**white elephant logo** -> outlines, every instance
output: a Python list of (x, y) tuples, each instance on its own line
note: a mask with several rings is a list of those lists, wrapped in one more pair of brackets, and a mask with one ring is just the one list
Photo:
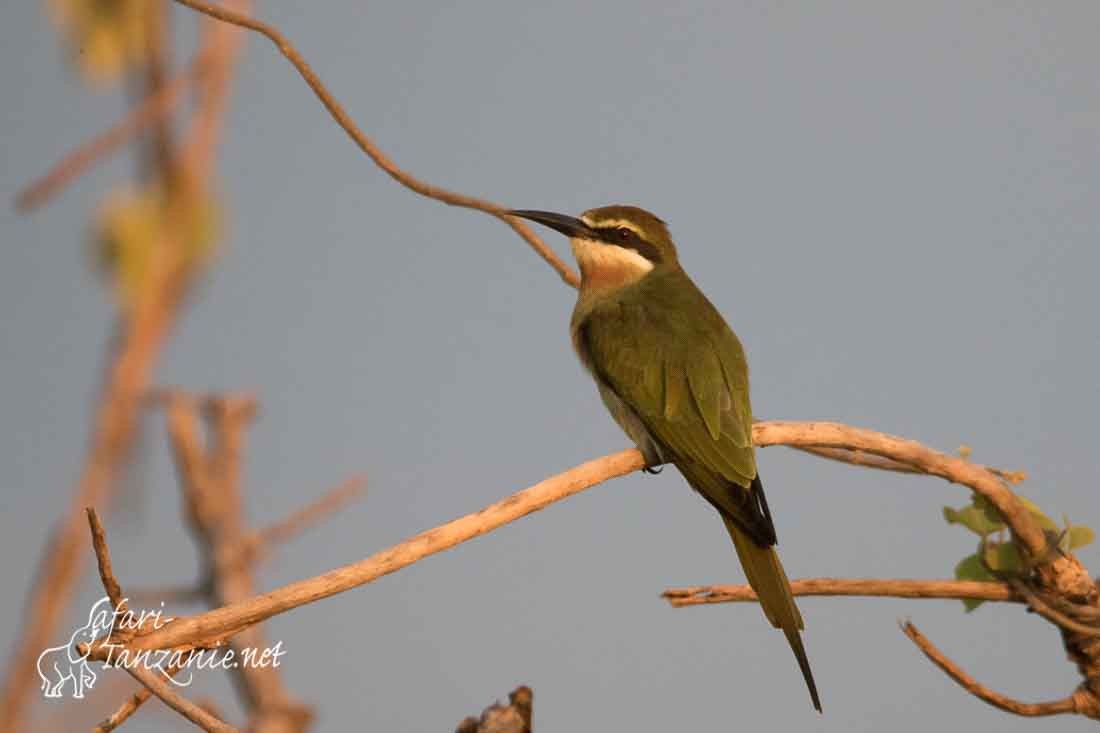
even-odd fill
[(110, 630), (114, 617), (109, 598), (105, 597), (95, 603), (89, 612), (88, 622), (73, 633), (68, 643), (45, 649), (37, 659), (37, 669), (42, 682), (40, 688), (46, 698), (61, 698), (67, 682), (72, 682), (73, 697), (79, 699), (84, 697), (84, 691), (93, 687), (96, 680), (96, 675), (88, 662), (88, 653), (81, 655), (76, 648), (78, 643), (83, 642), (89, 643), (96, 639), (101, 633)]

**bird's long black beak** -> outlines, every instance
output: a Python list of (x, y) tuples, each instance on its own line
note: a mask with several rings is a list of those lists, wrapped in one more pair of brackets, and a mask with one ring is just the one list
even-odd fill
[(510, 210), (506, 214), (527, 219), (551, 228), (571, 238), (576, 237), (595, 237), (590, 227), (584, 222), (577, 218), (557, 213), (535, 210)]

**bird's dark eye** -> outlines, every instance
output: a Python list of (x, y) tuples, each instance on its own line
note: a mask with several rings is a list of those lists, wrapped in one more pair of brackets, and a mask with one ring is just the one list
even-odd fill
[(633, 234), (632, 230), (626, 227), (619, 227), (616, 232), (619, 239), (623, 241), (629, 240)]

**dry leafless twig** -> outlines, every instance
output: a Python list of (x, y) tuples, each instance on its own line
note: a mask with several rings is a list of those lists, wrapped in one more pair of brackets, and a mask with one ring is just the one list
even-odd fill
[(1069, 713), (1084, 713), (1077, 706), (1074, 696), (1054, 701), (1038, 703), (1024, 703), (1000, 694), (979, 683), (939, 650), (909, 621), (901, 625), (903, 631), (925, 655), (931, 661), (953, 680), (974, 696), (1004, 711), (1022, 716), (1037, 717)]
[(520, 219), (506, 215), (507, 208), (487, 200), (451, 191), (427, 182), (398, 167), (358, 126), (338, 101), (332, 95), (288, 39), (274, 27), (243, 14), (195, 0), (174, 0), (179, 3), (218, 20), (257, 32), (269, 39), (298, 71), (332, 117), (365, 154), (380, 168), (400, 184), (417, 193), (449, 205), (481, 211), (501, 219), (529, 244), (534, 251), (557, 272), (564, 282), (574, 287), (579, 284), (579, 276)]
[(199, 706), (176, 693), (173, 689), (154, 672), (139, 665), (127, 665), (123, 668), (136, 680), (170, 707), (204, 730), (210, 733), (241, 733), (238, 729), (220, 720)]
[[(791, 580), (791, 588), (795, 596), (838, 596), (887, 597), (909, 599), (966, 599), (1008, 602), (1024, 602), (1007, 584), (988, 582), (943, 580), (821, 578)], [(758, 598), (749, 585), (712, 585), (667, 589), (661, 595), (674, 607), (741, 602), (754, 602)]]
[[(140, 663), (120, 665), (148, 690), (174, 709), (205, 730), (214, 733), (237, 733), (237, 729), (224, 723), (176, 693), (151, 669), (145, 667)], [(122, 588), (114, 574), (104, 530), (94, 508), (87, 506), (86, 511), (91, 532), (93, 548), (97, 561), (103, 586), (118, 612), (124, 608)], [(124, 722), (149, 696), (137, 693), (128, 700), (110, 717), (96, 726), (95, 730), (111, 730)], [(113, 627), (107, 639), (97, 640), (96, 645), (109, 644), (117, 631)], [(179, 670), (171, 668), (156, 670), (162, 674), (169, 677)], [(80, 646), (91, 648), (84, 644)]]

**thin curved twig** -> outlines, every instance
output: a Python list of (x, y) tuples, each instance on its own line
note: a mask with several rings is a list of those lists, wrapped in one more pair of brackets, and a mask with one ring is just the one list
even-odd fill
[[(964, 599), (1007, 602), (1022, 602), (1022, 598), (1005, 584), (990, 582), (943, 580), (888, 579), (811, 578), (790, 581), (794, 596), (839, 596), (884, 597), (914, 599)], [(754, 602), (759, 598), (749, 585), (710, 585), (668, 589), (661, 594), (674, 608), (721, 603)]]
[(417, 193), (449, 205), (482, 211), (503, 221), (531, 246), (534, 251), (558, 273), (562, 280), (573, 287), (579, 286), (579, 276), (560, 258), (520, 219), (507, 215), (507, 208), (487, 200), (451, 191), (419, 179), (396, 165), (358, 126), (342, 106), (331, 94), (312, 69), (286, 37), (274, 27), (256, 19), (196, 0), (174, 0), (179, 3), (218, 20), (257, 32), (269, 39), (296, 69), (315, 94), (334, 120), (373, 162), (400, 184)]
[(1072, 696), (1058, 700), (1036, 703), (1027, 703), (1019, 701), (996, 692), (978, 682), (947, 657), (938, 649), (910, 622), (906, 622), (900, 626), (906, 635), (918, 647), (925, 656), (962, 687), (979, 699), (1003, 711), (1026, 717), (1040, 717), (1078, 712), (1076, 702)]

